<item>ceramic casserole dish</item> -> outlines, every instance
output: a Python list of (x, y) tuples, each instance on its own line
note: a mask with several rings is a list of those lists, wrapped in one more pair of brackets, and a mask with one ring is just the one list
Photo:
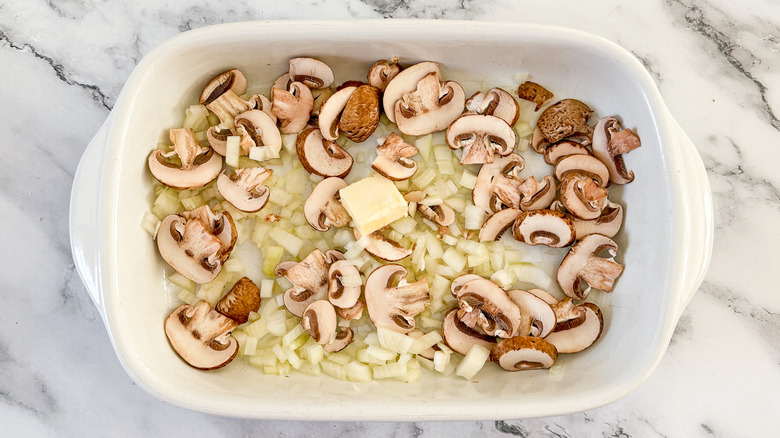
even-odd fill
[[(645, 380), (661, 360), (678, 319), (703, 278), (711, 252), (713, 225), (711, 196), (705, 170), (695, 148), (671, 116), (649, 74), (629, 52), (604, 39), (573, 30), (506, 23), (418, 21), (252, 22), (214, 26), (181, 34), (153, 50), (133, 71), (107, 120), (84, 153), (74, 181), (70, 211), (71, 244), (78, 271), (103, 318), (118, 357), (126, 371), (141, 387), (160, 399), (197, 411), (247, 418), (334, 420), (447, 420), (516, 418), (563, 414), (601, 406), (628, 394)], [(187, 366), (172, 350), (163, 332), (163, 320), (176, 305), (164, 279), (170, 269), (158, 255), (155, 243), (139, 224), (152, 199), (151, 180), (145, 158), (171, 127), (181, 126), (184, 107), (194, 103), (207, 80), (230, 68), (239, 68), (251, 80), (269, 84), (285, 70), (289, 57), (315, 56), (332, 66), (339, 81), (362, 78), (375, 60), (397, 57), (406, 65), (426, 59), (441, 62), (447, 78), (477, 78), (487, 84), (513, 84), (518, 72), (525, 72), (557, 93), (555, 98), (572, 97), (588, 103), (600, 115), (617, 114), (641, 135), (643, 147), (625, 157), (637, 179), (617, 192), (626, 208), (624, 228), (617, 240), (620, 245), (619, 260), (627, 266), (613, 293), (599, 302), (605, 317), (604, 332), (596, 344), (583, 352), (565, 356), (561, 374), (552, 377), (545, 371), (507, 373), (494, 366), (484, 368), (473, 381), (426, 372), (416, 384), (380, 380), (363, 385), (293, 372), (289, 377), (269, 376), (239, 360), (222, 369), (206, 373)]]

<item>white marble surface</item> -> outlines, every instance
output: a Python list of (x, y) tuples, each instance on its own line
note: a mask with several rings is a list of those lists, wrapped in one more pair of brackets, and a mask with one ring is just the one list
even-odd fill
[[(586, 2), (435, 0), (347, 0), (212, 3), (206, 1), (5, 0), (0, 3), (0, 126), (5, 137), (0, 144), (0, 204), (5, 218), (0, 237), (0, 286), (0, 429), (3, 436), (506, 436), (724, 436), (771, 436), (777, 432), (780, 399), (780, 301), (774, 277), (780, 225), (780, 148), (780, 5), (771, 0), (725, 1), (670, 0), (629, 4), (601, 0)], [(699, 149), (708, 170), (715, 201), (716, 240), (710, 272), (682, 317), (663, 362), (645, 384), (626, 397), (606, 407), (582, 413), (542, 419), (448, 423), (311, 423), (228, 419), (188, 411), (154, 399), (133, 383), (116, 360), (109, 338), (74, 269), (69, 247), (67, 213), (72, 179), (83, 150), (109, 112), (133, 67), (149, 50), (179, 32), (211, 24), (246, 20), (301, 18), (334, 19), (379, 17), (502, 20), (559, 25), (591, 31), (621, 44), (642, 60), (654, 77), (671, 111)]]

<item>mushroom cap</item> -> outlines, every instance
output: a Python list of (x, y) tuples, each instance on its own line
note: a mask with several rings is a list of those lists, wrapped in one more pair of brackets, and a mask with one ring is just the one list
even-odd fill
[(418, 149), (404, 141), (402, 136), (391, 132), (381, 145), (377, 146), (377, 156), (371, 166), (376, 172), (388, 179), (395, 181), (401, 181), (412, 177), (417, 172), (417, 162), (410, 158), (408, 158), (418, 153)]
[(374, 132), (379, 124), (380, 116), (380, 97), (381, 91), (377, 88), (370, 85), (360, 85), (351, 95), (346, 104), (340, 116), (338, 129), (350, 140), (357, 143), (361, 143), (368, 139)]
[(222, 157), (209, 148), (205, 153), (195, 160), (191, 169), (186, 169), (168, 162), (163, 159), (163, 152), (158, 149), (153, 151), (150, 155), (148, 161), (149, 168), (153, 176), (159, 181), (169, 187), (181, 190), (201, 187), (207, 184), (217, 177), (222, 169)]
[(525, 167), (525, 161), (520, 155), (512, 153), (504, 157), (495, 158), (492, 163), (483, 164), (478, 174), (472, 193), (472, 199), (475, 206), (482, 207), (486, 213), (492, 214), (506, 208), (518, 208), (521, 198), (519, 172)]
[(330, 343), (336, 338), (337, 321), (337, 316), (333, 305), (328, 300), (316, 300), (309, 304), (302, 313), (301, 322), (302, 327), (311, 334), (313, 340), (318, 343), (324, 345)]
[(428, 205), (421, 203), (416, 206), (424, 217), (438, 225), (445, 227), (455, 223), (456, 215), (454, 209), (445, 203), (433, 205)]
[(404, 267), (394, 264), (388, 264), (376, 268), (367, 278), (364, 290), (367, 309), (371, 320), (377, 328), (383, 328), (403, 333), (407, 333), (415, 329), (415, 316), (424, 310), (429, 301), (428, 287), (427, 280), (423, 279), (411, 284), (406, 283), (405, 278), (407, 271)]
[(542, 179), (541, 183), (537, 182), (533, 176), (523, 181), (519, 188), (523, 196), (520, 202), (520, 209), (524, 211), (530, 211), (548, 208), (555, 199), (556, 193), (556, 187), (554, 178), (549, 174)]
[(273, 88), (272, 93), (272, 111), (280, 123), (280, 133), (287, 134), (297, 133), (304, 129), (310, 118), (314, 101), (313, 96), (309, 88), (301, 82), (292, 82), (287, 90)]
[(321, 105), (318, 120), (318, 125), (323, 137), (328, 140), (336, 140), (339, 136), (339, 124), (342, 113), (352, 95), (358, 87), (352, 86), (348, 86), (337, 91), (325, 102)]
[(483, 332), (491, 336), (498, 336), (504, 338), (509, 338), (516, 335), (521, 317), (520, 310), (503, 289), (495, 283), (482, 277), (471, 279), (463, 283), (455, 291), (460, 309), (458, 316), (461, 321), (471, 328), (478, 324)]
[(389, 83), (391, 81), (401, 72), (402, 68), (394, 59), (392, 63), (386, 60), (378, 60), (370, 69), (367, 75), (368, 84), (373, 86), (382, 91), (384, 91)]
[(560, 158), (556, 163), (553, 172), (556, 179), (562, 181), (570, 173), (579, 173), (587, 176), (597, 182), (600, 187), (604, 188), (608, 186), (610, 182), (610, 178), (608, 169), (600, 160), (593, 156), (587, 155), (571, 155)]
[(571, 155), (592, 155), (590, 151), (583, 145), (574, 141), (564, 139), (547, 147), (543, 152), (544, 154), (544, 160), (547, 164), (554, 165), (556, 164), (557, 160), (563, 157)]
[(587, 175), (576, 172), (569, 172), (561, 181), (558, 191), (558, 195), (559, 199), (568, 212), (577, 219), (586, 220), (592, 220), (598, 218), (608, 201), (608, 192)]
[(556, 326), (556, 316), (552, 307), (543, 299), (525, 290), (516, 289), (507, 291), (510, 298), (518, 307), (521, 313), (524, 317), (530, 317), (530, 325), (528, 333), (517, 332), (520, 335), (528, 336), (529, 335), (544, 338), (554, 330)]
[(575, 99), (563, 99), (544, 110), (537, 121), (537, 126), (546, 139), (549, 143), (554, 143), (574, 134), (582, 131), (586, 129), (587, 123), (592, 111), (587, 105), (580, 101)]
[(576, 235), (575, 239), (580, 240), (590, 234), (600, 234), (610, 238), (615, 236), (621, 227), (623, 218), (623, 207), (619, 204), (607, 201), (607, 205), (602, 209), (599, 217), (593, 220), (586, 220), (574, 219), (573, 223)]
[(603, 328), (603, 317), (599, 307), (592, 303), (583, 303), (574, 308), (580, 308), (584, 315), (584, 319), (580, 324), (561, 330), (557, 329), (548, 335), (545, 340), (554, 345), (559, 353), (573, 353), (581, 351), (593, 344), (599, 338)]
[(382, 102), (384, 111), (386, 115), (391, 122), (395, 122), (395, 111), (396, 103), (403, 95), (416, 89), (419, 81), (431, 73), (435, 73), (437, 78), (441, 77), (439, 65), (434, 62), (426, 61), (414, 65), (400, 71), (387, 85), (384, 90)]
[(242, 324), (248, 321), (249, 313), (258, 310), (261, 303), (260, 290), (252, 280), (247, 277), (242, 277), (233, 286), (230, 290), (215, 306), (216, 311), (232, 319), (238, 324)]
[(353, 162), (352, 156), (346, 151), (339, 146), (336, 142), (324, 139), (320, 130), (316, 128), (308, 128), (298, 135), (296, 143), (296, 151), (299, 159), (304, 168), (310, 173), (326, 177), (336, 177), (343, 178), (350, 172)]
[(462, 148), (461, 164), (474, 164), (493, 163), (494, 155), (507, 156), (514, 150), (516, 142), (516, 135), (513, 128), (497, 116), (466, 113), (459, 117), (447, 128), (446, 141), (452, 150)]
[[(376, 231), (367, 235), (367, 242), (364, 249), (369, 253), (375, 257), (387, 261), (398, 261), (411, 255), (414, 250), (404, 248), (394, 241), (382, 235), (381, 231)], [(353, 230), (356, 241), (363, 237), (356, 226)]]
[(328, 300), (335, 306), (346, 309), (354, 306), (357, 304), (362, 292), (362, 285), (346, 285), (342, 282), (342, 278), (347, 277), (353, 277), (360, 278), (360, 272), (355, 264), (346, 260), (339, 260), (332, 263), (329, 269), (328, 276), (329, 281), (328, 294)]
[(315, 249), (299, 263), (283, 262), (277, 265), (274, 271), (275, 275), (284, 275), (294, 286), (286, 291), (283, 298), (285, 306), (293, 315), (300, 317), (308, 304), (314, 301), (326, 298), (328, 287), (329, 258), (318, 249)]
[(200, 219), (188, 220), (179, 215), (174, 214), (165, 217), (160, 224), (156, 239), (159, 252), (162, 257), (176, 272), (198, 284), (203, 284), (211, 281), (218, 275), (222, 268), (224, 251), (222, 242), (213, 232), (209, 224), (204, 224)]
[(218, 154), (222, 156), (226, 156), (226, 145), (227, 137), (232, 134), (230, 130), (224, 129), (220, 129), (219, 125), (209, 127), (207, 130), (207, 137), (209, 144), (214, 151)]
[(261, 167), (251, 167), (247, 168), (237, 168), (233, 174), (229, 176), (223, 172), (219, 176), (217, 180), (217, 189), (222, 196), (236, 208), (241, 211), (248, 212), (256, 212), (263, 208), (267, 203), (270, 193), (270, 189), (266, 186), (262, 185), (271, 175), (274, 171)]
[(309, 88), (314, 89), (320, 89), (328, 87), (334, 82), (334, 74), (331, 68), (323, 62), (313, 58), (305, 57), (291, 58), (289, 64), (289, 76), (292, 81), (296, 82), (300, 82), (304, 84)]
[(521, 213), (521, 210), (514, 208), (508, 208), (499, 211), (489, 217), (483, 224), (480, 230), (478, 238), (479, 242), (490, 241), (496, 241), (512, 226), (514, 222)]
[(186, 362), (197, 369), (210, 370), (220, 368), (228, 364), (237, 355), (239, 344), (230, 333), (236, 326), (236, 322), (212, 309), (208, 302), (202, 301), (194, 308), (188, 304), (184, 304), (175, 309), (167, 318), (164, 325), (165, 333), (174, 351)]
[(327, 231), (332, 225), (340, 228), (349, 224), (350, 216), (341, 204), (339, 200), (339, 190), (347, 186), (346, 182), (342, 179), (337, 177), (330, 177), (324, 179), (317, 184), (307, 198), (304, 205), (304, 214), (307, 221), (315, 230), (322, 231)]
[[(598, 255), (606, 250), (613, 258), (618, 250), (618, 246), (611, 238), (598, 234), (591, 234), (586, 236), (572, 247), (561, 263), (557, 273), (557, 280), (562, 290), (567, 296), (577, 299), (585, 299), (592, 288), (596, 288), (607, 292), (611, 291), (617, 278), (622, 274), (623, 266), (610, 259), (603, 258)], [(586, 289), (581, 287), (583, 283), (587, 284)]]
[(353, 340), (354, 335), (352, 330), (348, 327), (342, 327), (337, 329), (335, 338), (326, 344), (325, 344), (323, 348), (325, 352), (337, 352), (342, 350), (348, 346)]
[(276, 125), (276, 121), (263, 110), (253, 109), (242, 113), (236, 116), (234, 120), (236, 131), (241, 137), (242, 154), (247, 156), (250, 147), (257, 146), (263, 146), (275, 151), (280, 151), (282, 144), (282, 140), (280, 132)]
[(457, 318), (458, 308), (453, 308), (448, 311), (445, 316), (442, 325), (442, 336), (447, 345), (453, 350), (461, 354), (466, 355), (473, 345), (479, 345), (489, 350), (491, 350), (496, 343), (495, 337), (483, 334), (469, 327)]
[(539, 109), (553, 97), (553, 93), (537, 83), (529, 81), (526, 81), (518, 87), (518, 96), (524, 100), (530, 101), (536, 104), (534, 111), (539, 111)]
[(557, 351), (554, 345), (541, 338), (524, 336), (517, 336), (512, 338), (499, 341), (493, 348), (491, 352), (491, 359), (504, 369), (510, 371), (515, 371), (545, 368), (550, 368), (557, 358)]
[(457, 297), (458, 292), (461, 287), (467, 283), (474, 280), (482, 279), (484, 278), (476, 274), (464, 274), (459, 276), (452, 280), (450, 288), (451, 293), (453, 297)]
[(479, 114), (491, 115), (499, 118), (503, 120), (510, 126), (514, 126), (519, 117), (519, 112), (520, 108), (518, 102), (513, 98), (511, 94), (501, 88), (492, 88), (486, 92), (478, 92), (473, 95), (465, 102), (466, 110), (475, 112)]
[(552, 306), (558, 303), (559, 301), (558, 299), (548, 292), (544, 290), (540, 289), (529, 289), (527, 292), (541, 299)]
[(245, 76), (237, 69), (231, 69), (216, 76), (209, 82), (202, 92), (199, 99), (199, 103), (206, 105), (211, 103), (224, 93), (229, 90), (238, 95), (245, 94), (247, 83)]
[(618, 120), (613, 117), (609, 116), (600, 119), (597, 125), (594, 129), (593, 140), (593, 152), (596, 157), (603, 162), (608, 169), (611, 180), (617, 184), (627, 184), (634, 180), (634, 172), (627, 170), (622, 154), (628, 152), (641, 146), (641, 142), (638, 136), (630, 129), (620, 130), (621, 126)]
[(575, 235), (572, 220), (568, 215), (556, 211), (545, 209), (526, 212), (522, 212), (516, 220), (513, 226), (513, 235), (517, 240), (530, 245), (544, 245), (556, 248), (564, 247), (570, 245), (574, 240)]
[(290, 77), (289, 72), (286, 72), (280, 76), (273, 82), (270, 90), (269, 91), (269, 95), (273, 96), (273, 89), (287, 90), (292, 82), (293, 82)]
[(465, 102), (465, 94), (462, 87), (455, 81), (440, 82), (437, 74), (433, 72), (419, 80), (415, 91), (405, 93), (395, 104), (395, 124), (401, 132), (408, 135), (424, 135), (443, 130), (459, 117), (463, 110)]

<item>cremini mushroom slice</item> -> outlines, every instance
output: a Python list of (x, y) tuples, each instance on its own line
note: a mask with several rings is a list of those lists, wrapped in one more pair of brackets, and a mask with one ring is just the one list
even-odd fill
[[(544, 290), (540, 289), (529, 289), (527, 292), (541, 299), (552, 306), (556, 305), (559, 301), (558, 299), (548, 292)], [(557, 315), (556, 320), (557, 322)]]
[(282, 145), (282, 141), (280, 132), (276, 125), (275, 120), (262, 110), (254, 109), (237, 115), (234, 120), (236, 134), (240, 136), (241, 155), (248, 155), (251, 147), (262, 147), (272, 151), (272, 155), (277, 157)]
[(521, 320), (520, 329), (518, 329), (518, 335), (539, 337), (544, 338), (555, 329), (557, 320), (553, 308), (543, 299), (525, 290), (516, 289), (506, 291), (510, 298), (518, 307), (523, 316)]
[(395, 181), (401, 181), (412, 177), (417, 172), (417, 163), (410, 157), (418, 153), (418, 149), (404, 141), (402, 136), (395, 133), (391, 133), (385, 139), (383, 143), (376, 147), (377, 155), (371, 166), (376, 172), (388, 179)]
[(347, 86), (336, 91), (326, 102), (322, 104), (318, 118), (318, 126), (324, 139), (335, 141), (339, 136), (339, 124), (342, 113), (352, 95), (358, 87), (354, 86)]
[(592, 303), (583, 303), (575, 306), (569, 297), (556, 304), (556, 312), (565, 317), (556, 327), (554, 331), (544, 339), (554, 345), (559, 353), (573, 353), (581, 351), (592, 345), (599, 338), (603, 328), (603, 317), (599, 307)]
[(555, 248), (565, 247), (571, 244), (574, 240), (575, 235), (572, 220), (568, 215), (558, 212), (546, 209), (522, 212), (517, 218), (513, 226), (513, 236), (519, 241), (531, 245), (544, 245)]
[(300, 317), (305, 309), (312, 301), (326, 299), (328, 287), (328, 277), (329, 263), (327, 257), (320, 250), (315, 249), (300, 262), (294, 265), (278, 265), (274, 273), (283, 275), (294, 285), (284, 293), (284, 305), (294, 315)]
[(294, 82), (301, 82), (311, 89), (321, 89), (329, 87), (334, 81), (334, 74), (332, 70), (328, 65), (321, 61), (313, 58), (306, 57), (290, 58), (288, 72), (290, 80)]
[(384, 90), (382, 101), (385, 114), (391, 122), (396, 122), (395, 113), (396, 102), (401, 99), (405, 93), (412, 92), (417, 88), (418, 82), (431, 73), (435, 73), (436, 78), (440, 80), (441, 76), (439, 65), (435, 62), (425, 61), (411, 66), (398, 73), (387, 85)]
[(428, 283), (424, 278), (408, 285), (405, 278), (408, 271), (404, 267), (394, 264), (388, 264), (377, 268), (367, 278), (365, 286), (365, 298), (369, 316), (374, 325), (378, 328), (382, 328), (404, 333), (414, 330), (415, 326), (415, 316), (423, 311), (429, 303)]
[(609, 116), (600, 119), (594, 131), (593, 138), (593, 152), (596, 157), (604, 163), (609, 170), (611, 181), (617, 184), (627, 184), (634, 180), (634, 173), (627, 170), (622, 154), (627, 153), (641, 146), (640, 138), (630, 129), (622, 129), (619, 121), (614, 117)]
[(238, 324), (242, 324), (248, 321), (249, 313), (257, 311), (261, 303), (260, 290), (252, 280), (247, 277), (242, 277), (233, 286), (230, 290), (215, 306), (215, 310), (233, 320)]
[(366, 307), (366, 301), (361, 297), (354, 306), (348, 308), (344, 308), (336, 307), (336, 311), (340, 318), (344, 320), (354, 320), (358, 319), (362, 317), (363, 311)]
[(471, 279), (453, 290), (459, 306), (458, 319), (470, 328), (477, 326), (487, 335), (508, 338), (516, 335), (521, 317), (520, 310), (503, 289), (495, 283), (482, 277)]
[(313, 96), (309, 88), (301, 82), (292, 82), (287, 90), (277, 89), (272, 89), (272, 111), (280, 123), (279, 131), (283, 134), (291, 134), (301, 132), (309, 121), (313, 107)]
[[(209, 283), (219, 274), (233, 247), (236, 235), (235, 226), (228, 212), (223, 212), (214, 215), (206, 204), (193, 214), (187, 214), (192, 212), (185, 212), (180, 215), (175, 214), (167, 216), (161, 221), (156, 238), (159, 252), (163, 259), (175, 270), (183, 276), (199, 284)], [(208, 210), (205, 215), (201, 214), (204, 210)]]
[(290, 77), (289, 72), (286, 72), (280, 76), (273, 82), (270, 90), (269, 91), (269, 95), (273, 97), (273, 92), (275, 89), (284, 90), (288, 90), (289, 86), (293, 82)]
[(209, 127), (207, 130), (207, 139), (211, 148), (221, 156), (226, 156), (226, 147), (227, 137), (234, 134), (230, 129), (223, 129), (218, 125)]
[(458, 292), (462, 286), (471, 281), (485, 279), (477, 274), (464, 274), (459, 276), (452, 280), (450, 288), (451, 294), (452, 296), (457, 298)]
[[(413, 250), (402, 247), (395, 241), (388, 238), (383, 235), (381, 229), (366, 235), (367, 243), (366, 241), (365, 251), (377, 258), (387, 261), (399, 261), (411, 255)], [(364, 237), (355, 226), (354, 231), (355, 239), (358, 240)]]
[(361, 85), (356, 88), (349, 98), (339, 118), (338, 129), (350, 140), (357, 143), (361, 143), (368, 139), (374, 132), (379, 124), (380, 116), (380, 95), (381, 91), (377, 88), (370, 85)]
[[(585, 299), (592, 288), (598, 289), (607, 292), (611, 291), (617, 278), (622, 274), (624, 267), (613, 260), (618, 250), (617, 244), (611, 239), (605, 236), (597, 234), (591, 234), (586, 236), (574, 245), (561, 263), (557, 273), (557, 280), (562, 290), (567, 296), (577, 299)], [(605, 250), (612, 257), (604, 258), (599, 255)]]
[(526, 179), (520, 184), (519, 189), (522, 196), (520, 203), (520, 209), (524, 211), (530, 211), (548, 208), (555, 199), (556, 193), (556, 187), (554, 179), (551, 175), (547, 175), (539, 183), (533, 175)]
[(232, 175), (228, 175), (223, 172), (219, 176), (217, 180), (217, 189), (221, 195), (237, 209), (246, 212), (256, 212), (263, 208), (266, 204), (270, 194), (270, 188), (262, 184), (271, 176), (273, 170), (260, 167), (250, 167), (248, 168), (236, 168)]
[(368, 84), (377, 88), (381, 91), (385, 90), (387, 86), (402, 70), (401, 66), (397, 62), (397, 58), (390, 61), (386, 60), (379, 60), (371, 67), (367, 75)]
[(499, 240), (506, 231), (511, 228), (517, 218), (521, 214), (521, 210), (514, 208), (508, 208), (499, 211), (492, 215), (485, 221), (480, 230), (478, 239), (480, 242), (489, 241), (494, 241)]
[(541, 114), (537, 122), (537, 126), (547, 141), (554, 143), (559, 141), (576, 133), (582, 132), (587, 130), (587, 123), (592, 111), (587, 105), (580, 101), (575, 99), (563, 99), (544, 110)]
[(423, 217), (442, 227), (446, 227), (453, 224), (455, 222), (456, 216), (454, 209), (442, 201), (441, 203), (433, 204), (418, 203), (417, 207)]
[[(582, 128), (582, 132), (578, 132), (564, 138), (555, 144), (568, 141), (585, 146), (592, 144), (593, 130), (590, 126), (586, 125)], [(537, 125), (532, 134), (531, 147), (537, 152), (541, 154), (545, 153), (547, 148), (549, 148), (554, 143), (547, 140), (538, 126)]]
[(443, 130), (459, 117), (463, 111), (465, 102), (465, 94), (462, 87), (456, 82), (452, 81), (441, 83), (438, 76), (435, 72), (431, 72), (419, 81), (415, 90), (404, 94), (400, 99), (395, 102), (394, 111), (396, 125), (401, 132), (408, 135), (424, 135)]
[(348, 327), (337, 327), (337, 331), (334, 339), (329, 342), (323, 346), (324, 352), (337, 352), (342, 350), (348, 346), (353, 340), (354, 335), (352, 330)]
[(454, 308), (446, 313), (442, 325), (442, 336), (447, 345), (455, 351), (461, 354), (466, 355), (473, 345), (479, 345), (489, 350), (491, 350), (496, 343), (495, 337), (481, 333), (469, 327), (457, 318), (458, 308)]
[(232, 129), (233, 125), (232, 121), (235, 116), (248, 110), (252, 109), (252, 105), (248, 102), (238, 97), (245, 92), (247, 83), (243, 74), (238, 69), (232, 69), (217, 76), (207, 84), (200, 96), (199, 103), (204, 105), (219, 118), (225, 128)]
[(296, 150), (299, 160), (305, 169), (310, 173), (326, 177), (335, 177), (344, 178), (352, 168), (353, 160), (352, 156), (334, 141), (324, 139), (320, 130), (316, 128), (308, 128), (298, 135), (296, 143)]
[(532, 81), (526, 81), (518, 87), (518, 96), (522, 99), (535, 103), (535, 107), (534, 111), (539, 111), (541, 107), (553, 98), (553, 93), (548, 90), (544, 87)]
[(331, 264), (328, 273), (328, 299), (334, 306), (345, 309), (353, 307), (357, 304), (362, 292), (362, 280), (359, 269), (352, 263), (346, 260), (338, 260)]
[(563, 157), (571, 155), (592, 155), (590, 151), (583, 145), (571, 140), (562, 140), (547, 147), (544, 151), (544, 160), (547, 164), (554, 165), (556, 164), (557, 160)]
[(516, 135), (513, 128), (500, 118), (490, 115), (473, 114), (467, 112), (453, 121), (447, 129), (446, 138), (448, 146), (452, 149), (463, 149), (461, 164), (474, 164), (493, 163), (494, 155), (507, 156), (513, 152), (516, 142)]
[(503, 120), (510, 126), (514, 126), (518, 119), (519, 115), (519, 104), (509, 93), (501, 88), (492, 88), (486, 92), (478, 92), (471, 96), (465, 103), (466, 110), (485, 115), (491, 115), (499, 118)]
[(506, 208), (519, 208), (521, 199), (520, 186), (523, 180), (518, 175), (525, 165), (525, 161), (519, 154), (511, 154), (505, 157), (496, 158), (492, 163), (484, 164), (480, 169), (472, 193), (472, 199), (475, 206), (479, 206), (488, 214), (492, 214)]
[(583, 220), (574, 218), (573, 223), (575, 230), (577, 240), (580, 240), (587, 235), (592, 234), (600, 234), (611, 238), (615, 236), (622, 226), (623, 214), (623, 210), (622, 205), (607, 201), (607, 205), (601, 210), (601, 214), (596, 218), (592, 220)]
[(272, 109), (273, 104), (270, 99), (265, 96), (261, 94), (255, 94), (250, 97), (249, 102), (253, 109), (260, 110), (267, 114), (275, 124), (277, 121), (277, 117), (273, 114)]
[(578, 173), (586, 175), (598, 183), (599, 187), (607, 187), (610, 183), (610, 177), (608, 169), (600, 160), (593, 156), (587, 155), (570, 155), (561, 158), (556, 162), (553, 172), (556, 179), (562, 181), (570, 173)]
[(193, 307), (188, 304), (184, 304), (175, 309), (167, 318), (164, 325), (165, 333), (174, 351), (186, 362), (195, 368), (203, 370), (211, 370), (220, 368), (228, 364), (237, 354), (239, 345), (235, 338), (230, 333), (237, 325), (235, 321), (213, 310), (207, 301), (201, 301), (197, 306)]
[(348, 225), (351, 219), (348, 213), (340, 201), (339, 190), (347, 186), (343, 179), (336, 177), (331, 177), (323, 180), (318, 183), (307, 198), (304, 207), (304, 214), (308, 223), (316, 230), (321, 231), (327, 231), (332, 226), (339, 228)]
[[(172, 151), (166, 153), (159, 149), (153, 150), (148, 159), (148, 166), (155, 179), (168, 186), (177, 189), (184, 189), (201, 187), (212, 181), (220, 172), (222, 168), (222, 157), (212, 149), (199, 146), (192, 130), (187, 128), (169, 130), (169, 136), (173, 144)], [(182, 164), (175, 164), (164, 159), (178, 157)]]
[(326, 300), (315, 300), (306, 307), (301, 317), (301, 324), (304, 329), (311, 334), (313, 340), (318, 343), (324, 345), (332, 342), (336, 338), (337, 320), (337, 316), (334, 308), (332, 304)]
[(600, 187), (594, 180), (587, 175), (577, 172), (569, 172), (562, 180), (558, 189), (558, 197), (568, 212), (577, 219), (584, 220), (593, 220), (599, 217), (603, 209), (607, 205), (608, 199), (608, 191), (604, 188)]
[(509, 339), (505, 339), (500, 341), (496, 344), (491, 352), (491, 359), (504, 369), (510, 371), (514, 371), (550, 368), (557, 358), (558, 353), (555, 346), (543, 339), (536, 337), (518, 336)]

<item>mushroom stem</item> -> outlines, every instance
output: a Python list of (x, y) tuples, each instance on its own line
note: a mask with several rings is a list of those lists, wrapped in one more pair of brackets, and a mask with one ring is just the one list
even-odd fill
[(610, 259), (603, 258), (598, 256), (591, 256), (585, 266), (580, 272), (580, 278), (586, 282), (590, 287), (607, 292), (611, 291), (617, 278), (622, 272), (624, 267)]

